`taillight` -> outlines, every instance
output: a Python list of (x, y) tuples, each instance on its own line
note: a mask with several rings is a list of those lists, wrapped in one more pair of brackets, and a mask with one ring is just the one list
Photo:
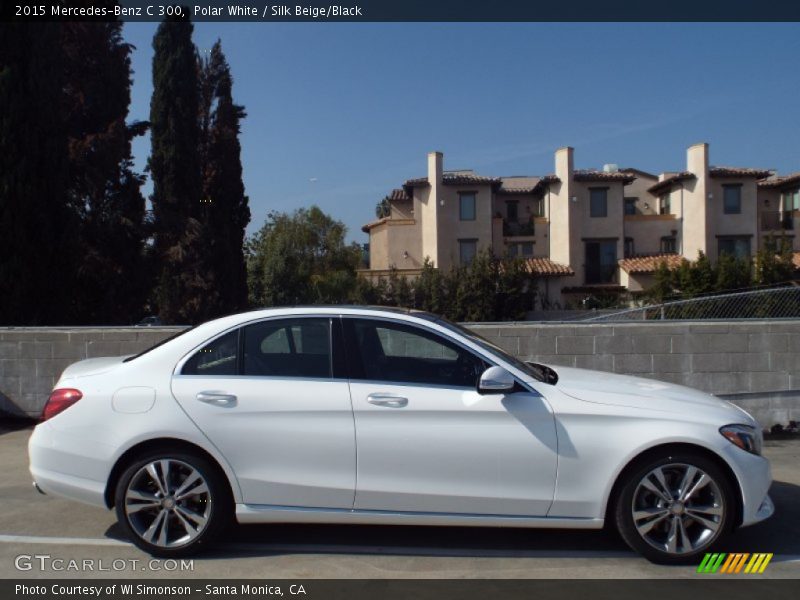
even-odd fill
[(62, 412), (74, 404), (82, 398), (82, 392), (76, 389), (68, 388), (54, 389), (43, 409), (41, 417), (41, 421), (45, 421), (53, 417)]

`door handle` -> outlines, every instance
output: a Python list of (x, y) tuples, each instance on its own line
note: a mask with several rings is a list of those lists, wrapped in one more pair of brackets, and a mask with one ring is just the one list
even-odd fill
[(213, 405), (223, 407), (232, 407), (237, 405), (237, 397), (234, 395), (221, 392), (203, 391), (196, 394), (196, 399), (202, 402)]
[(408, 399), (399, 395), (386, 393), (374, 393), (367, 396), (367, 401), (371, 404), (378, 406), (382, 406), (396, 408), (405, 407), (408, 403)]

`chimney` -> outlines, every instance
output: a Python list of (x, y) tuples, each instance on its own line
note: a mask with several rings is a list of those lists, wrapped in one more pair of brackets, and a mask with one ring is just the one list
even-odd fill
[(563, 147), (556, 150), (555, 157), (555, 175), (561, 180), (562, 184), (567, 184), (571, 183), (574, 170), (574, 149), (571, 147)]
[(700, 251), (706, 254), (712, 261), (716, 260), (716, 243), (715, 238), (716, 222), (711, 202), (711, 186), (709, 178), (709, 146), (705, 143), (699, 143), (691, 146), (687, 149), (687, 171), (694, 175), (695, 179), (685, 182), (681, 189), (681, 206), (680, 251), (688, 260), (696, 260)]
[(579, 206), (573, 199), (574, 151), (572, 147), (562, 147), (555, 151), (555, 174), (560, 181), (549, 187), (548, 200), (548, 210), (550, 221), (548, 231), (550, 258), (556, 262), (571, 265), (577, 258), (581, 241)]
[(437, 188), (442, 184), (443, 170), (443, 152), (430, 152), (428, 155), (428, 181), (432, 189), (433, 188)]
[(687, 151), (687, 171), (695, 174), (698, 178), (702, 177), (705, 179), (708, 173), (709, 163), (709, 147), (707, 143), (698, 143), (689, 147)]
[(430, 258), (433, 262), (434, 266), (439, 267), (445, 266), (442, 262), (442, 258), (439, 254), (438, 240), (439, 236), (439, 217), (440, 203), (444, 202), (442, 191), (443, 167), (443, 154), (439, 152), (429, 152), (428, 157), (428, 178), (429, 188), (420, 205), (420, 209), (417, 217), (420, 221), (421, 227), (422, 256)]

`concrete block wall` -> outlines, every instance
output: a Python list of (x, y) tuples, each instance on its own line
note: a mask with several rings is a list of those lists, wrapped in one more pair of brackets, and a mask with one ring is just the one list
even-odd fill
[(644, 323), (529, 323), (509, 324), (469, 324), (476, 332), (524, 360), (640, 376), (693, 387), (733, 401), (750, 412), (766, 427), (776, 423), (786, 424), (790, 420), (800, 420), (800, 320), (694, 322), (670, 321)]
[[(800, 419), (800, 321), (779, 321), (604, 323), (551, 323), (468, 324), (474, 330), (522, 359), (641, 376), (694, 387), (730, 399), (751, 412), (766, 426)], [(78, 360), (100, 356), (134, 354), (178, 332), (183, 328), (0, 328), (0, 413), (37, 416), (56, 380), (66, 366)]]
[(167, 327), (145, 328), (105, 328), (0, 328), (0, 417), (3, 413), (18, 416), (38, 416), (49, 394), (62, 371), (70, 364), (88, 358), (135, 354), (184, 329)]

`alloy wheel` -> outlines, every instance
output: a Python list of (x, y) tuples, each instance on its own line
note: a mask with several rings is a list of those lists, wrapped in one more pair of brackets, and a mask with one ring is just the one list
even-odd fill
[(690, 554), (710, 545), (720, 534), (726, 511), (725, 500), (719, 486), (709, 474), (694, 465), (681, 463), (659, 465), (643, 477), (634, 491), (632, 505), (633, 523), (642, 539), (657, 550), (674, 555)]
[(143, 466), (132, 476), (125, 492), (125, 514), (132, 529), (145, 542), (163, 548), (173, 548), (183, 546), (190, 543), (203, 533), (207, 526), (211, 515), (212, 501), (209, 485), (201, 473), (188, 463), (176, 459), (164, 458), (151, 461)]

